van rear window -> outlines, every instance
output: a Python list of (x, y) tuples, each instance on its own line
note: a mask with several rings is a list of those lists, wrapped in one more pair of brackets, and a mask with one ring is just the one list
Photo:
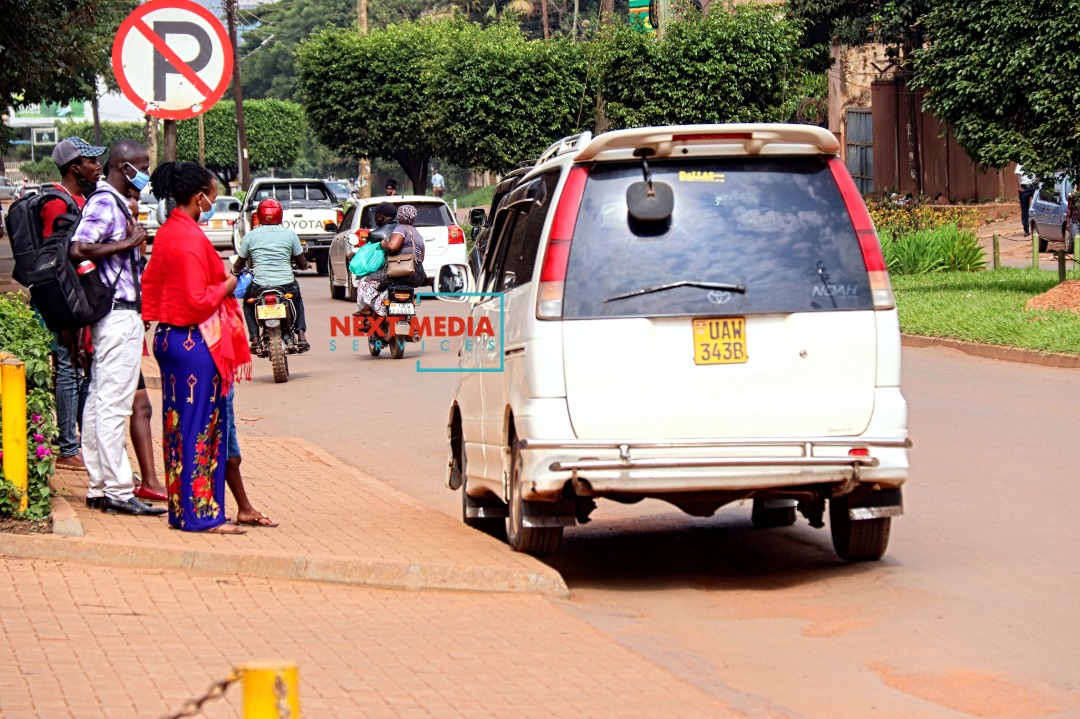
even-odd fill
[[(563, 313), (565, 319), (651, 316), (715, 316), (872, 309), (872, 300), (860, 247), (841, 195), (823, 157), (664, 159), (649, 163), (654, 181), (668, 183), (674, 191), (674, 211), (669, 224), (657, 227), (636, 223), (628, 218), (625, 197), (628, 185), (644, 180), (641, 163), (599, 163), (591, 167), (578, 216), (567, 271)], [(693, 286), (697, 284), (741, 285), (745, 292)]]

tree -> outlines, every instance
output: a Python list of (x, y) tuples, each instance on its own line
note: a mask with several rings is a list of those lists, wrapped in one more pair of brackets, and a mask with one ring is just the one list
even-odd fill
[[(108, 148), (121, 139), (132, 139), (145, 144), (146, 128), (144, 122), (104, 122), (99, 124), (102, 135), (100, 140), (101, 146)], [(96, 140), (92, 141), (93, 134), (95, 129), (92, 123), (86, 122), (69, 122), (59, 125), (59, 135), (61, 139), (76, 136), (95, 144)]]
[(591, 49), (594, 75), (605, 104), (605, 115), (613, 128), (684, 123), (783, 121), (790, 118), (790, 99), (796, 95), (805, 72), (801, 65), (806, 53), (798, 47), (800, 26), (777, 14), (773, 8), (742, 5), (729, 9), (716, 7), (705, 16), (689, 14), (668, 24), (662, 39), (635, 31), (628, 23), (618, 22), (603, 31)]
[[(0, 58), (0, 108), (42, 102), (64, 102), (74, 99), (94, 99), (96, 95), (96, 78), (109, 67), (108, 49), (123, 17), (137, 4), (137, 0), (0, 0)], [(0, 150), (7, 146), (9, 138), (6, 126), (0, 117)]]
[(437, 124), (436, 108), (433, 99), (439, 90), (430, 80), (438, 72), (440, 61), (465, 23), (457, 20), (423, 21), (412, 23), (401, 23), (360, 35), (355, 32), (329, 29), (302, 43), (298, 52), (299, 83), (308, 117), (321, 142), (349, 156), (393, 159), (400, 165), (418, 193), (426, 192), (429, 159), (436, 153), (436, 138), (425, 130)]
[(1028, 171), (1047, 178), (1060, 169), (1068, 170), (1076, 181), (1080, 160), (1080, 58), (1077, 52), (1080, 24), (1074, 0), (1042, 0), (1035, 2), (1016, 0), (940, 0), (926, 19), (930, 45), (915, 54), (915, 82), (928, 91), (924, 102), (947, 124), (961, 146), (976, 161), (996, 168), (1018, 160)]
[(437, 89), (438, 112), (429, 118), (428, 133), (437, 138), (436, 150), (440, 158), (469, 168), (502, 172), (510, 170), (520, 161), (538, 156), (554, 139), (570, 134), (592, 120), (591, 101), (586, 115), (584, 103), (586, 72), (584, 46), (564, 37), (529, 41), (516, 24), (504, 23), (483, 29), (473, 23), (464, 26), (444, 56), (433, 84)]
[[(249, 159), (252, 170), (263, 170), (291, 165), (296, 159), (304, 142), (305, 126), (302, 107), (295, 103), (276, 100), (253, 100), (244, 102), (245, 121), (249, 140)], [(238, 152), (234, 101), (221, 100), (204, 114), (204, 131), (206, 142), (206, 166), (216, 174), (228, 190), (237, 177)], [(199, 160), (198, 119), (180, 121), (177, 126), (177, 160)]]

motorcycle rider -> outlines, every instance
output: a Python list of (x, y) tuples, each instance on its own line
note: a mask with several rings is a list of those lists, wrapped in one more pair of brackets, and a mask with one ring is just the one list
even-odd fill
[(263, 291), (276, 288), (286, 293), (291, 293), (296, 312), (295, 329), (297, 336), (297, 348), (302, 353), (311, 349), (306, 337), (306, 327), (304, 307), (299, 285), (293, 274), (293, 262), (299, 270), (307, 270), (309, 266), (296, 233), (282, 226), (283, 216), (282, 206), (276, 199), (266, 198), (258, 204), (256, 212), (260, 225), (245, 234), (238, 251), (238, 257), (234, 264), (233, 274), (238, 276), (250, 259), (253, 266), (253, 278), (245, 294), (244, 311), (253, 354), (260, 348), (258, 325), (256, 319), (255, 303), (245, 301), (260, 296)]
[[(396, 225), (397, 205), (391, 202), (384, 201), (375, 206), (373, 213), (375, 226), (370, 233), (367, 239), (368, 243), (381, 243), (381, 241), (390, 237)], [(357, 296), (358, 311), (353, 314), (359, 315), (372, 314), (371, 307), (364, 302), (362, 298)]]

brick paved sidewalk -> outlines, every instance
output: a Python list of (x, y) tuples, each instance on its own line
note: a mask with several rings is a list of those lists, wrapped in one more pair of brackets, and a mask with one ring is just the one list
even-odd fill
[[(242, 663), (284, 660), (298, 664), (302, 715), (310, 719), (366, 717), (731, 717), (737, 714), (718, 700), (614, 642), (560, 608), (561, 601), (527, 595), (394, 591), (324, 583), (228, 576), (178, 570), (115, 568), (40, 560), (0, 559), (0, 715), (6, 719), (60, 719), (68, 717), (146, 718), (167, 716)], [(240, 717), (241, 687), (231, 687), (222, 701), (205, 705), (202, 717)]]
[[(281, 525), (276, 528), (249, 527), (245, 536), (180, 532), (170, 529), (165, 518), (147, 518), (105, 514), (85, 507), (86, 472), (58, 471), (52, 480), (59, 499), (54, 505), (55, 529), (83, 531), (85, 536), (16, 535), (0, 533), (0, 556), (82, 561), (123, 566), (193, 569), (243, 575), (338, 582), (390, 588), (533, 592), (565, 597), (569, 593), (561, 576), (548, 566), (462, 524), (331, 457), (302, 439), (244, 436), (241, 428), (244, 482), (253, 505)], [(155, 427), (156, 465), (161, 468), (159, 427)], [(226, 514), (235, 517), (235, 504), (227, 491)], [(133, 467), (139, 466), (129, 450)]]

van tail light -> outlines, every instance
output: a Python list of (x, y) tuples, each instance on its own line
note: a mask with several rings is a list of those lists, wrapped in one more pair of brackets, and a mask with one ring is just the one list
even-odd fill
[(465, 240), (463, 229), (456, 225), (450, 225), (448, 228), (448, 243), (452, 245), (457, 244), (464, 244)]
[(366, 244), (371, 230), (364, 228), (354, 231), (354, 239), (350, 240), (349, 244), (355, 247)]
[(840, 191), (857, 236), (868, 275), (872, 301), (874, 309), (879, 310), (891, 309), (895, 307), (895, 300), (878, 237), (869, 213), (860, 193), (842, 160), (834, 157), (828, 160), (829, 167)]
[(537, 296), (536, 315), (538, 319), (561, 319), (566, 275), (570, 250), (584, 189), (588, 175), (588, 167), (576, 165), (571, 166), (556, 207), (542, 264)]
[(340, 228), (343, 223), (344, 214), (342, 209), (338, 209), (336, 212), (336, 225)]
[(257, 212), (253, 212), (251, 218), (251, 227), (254, 228), (259, 227), (261, 223)]
[(869, 449), (864, 447), (858, 448), (853, 448), (849, 450), (848, 455), (852, 457), (868, 457), (870, 454)]

